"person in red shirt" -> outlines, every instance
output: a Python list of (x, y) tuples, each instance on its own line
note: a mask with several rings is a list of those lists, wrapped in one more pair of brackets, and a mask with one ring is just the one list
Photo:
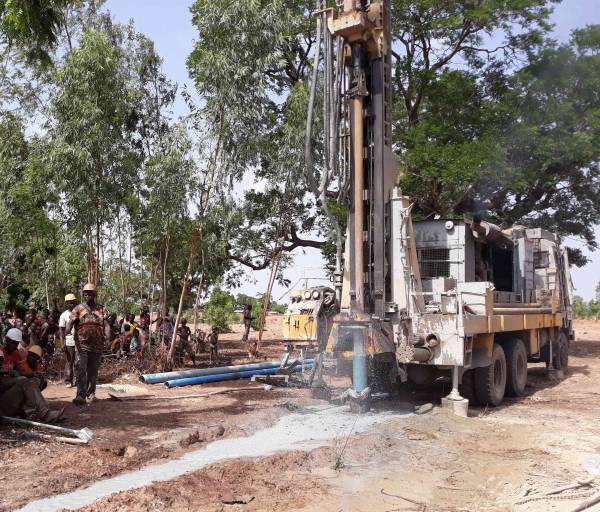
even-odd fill
[(28, 353), (26, 358), (19, 361), (15, 368), (20, 376), (26, 377), (36, 383), (41, 392), (47, 387), (47, 381), (42, 372), (42, 366), (41, 361), (43, 352), (41, 346), (35, 345), (28, 349)]
[(149, 337), (149, 329), (151, 322), (149, 311), (147, 307), (144, 307), (141, 312), (140, 315), (140, 325), (142, 331), (143, 329), (146, 339), (150, 338)]
[(6, 370), (10, 370), (14, 369), (21, 359), (21, 356), (18, 350), (18, 345), (22, 338), (22, 334), (20, 330), (15, 328), (8, 329), (5, 339), (5, 345), (2, 349), (3, 357), (3, 363), (2, 368)]
[(105, 344), (105, 331), (106, 319), (104, 306), (96, 302), (96, 285), (89, 283), (83, 287), (83, 294), (84, 302), (78, 305), (71, 311), (69, 322), (66, 329), (67, 333), (74, 327), (75, 342), (77, 353), (77, 394), (73, 401), (74, 405), (84, 405), (86, 400), (90, 403), (95, 401), (96, 382), (102, 354)]

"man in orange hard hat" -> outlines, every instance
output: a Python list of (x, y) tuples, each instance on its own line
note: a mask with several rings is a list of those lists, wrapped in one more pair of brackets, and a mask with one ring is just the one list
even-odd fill
[(105, 308), (96, 302), (96, 288), (95, 284), (88, 283), (83, 288), (83, 302), (73, 308), (70, 314), (69, 321), (65, 331), (69, 333), (73, 327), (75, 330), (74, 337), (77, 354), (77, 394), (72, 403), (78, 405), (95, 402), (96, 382), (102, 354), (105, 342)]
[(75, 295), (69, 292), (64, 299), (66, 307), (65, 311), (61, 314), (58, 322), (61, 346), (66, 358), (65, 369), (65, 384), (68, 388), (73, 387), (75, 372), (75, 340), (72, 332), (67, 332), (66, 329), (69, 322), (71, 313), (77, 303), (77, 299)]

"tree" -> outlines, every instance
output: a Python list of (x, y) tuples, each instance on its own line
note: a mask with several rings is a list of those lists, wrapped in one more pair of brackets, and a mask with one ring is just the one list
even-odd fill
[(217, 285), (212, 292), (209, 301), (205, 304), (202, 318), (203, 322), (218, 329), (222, 333), (231, 331), (229, 324), (232, 320), (235, 303), (234, 297), (230, 294), (224, 291)]
[[(426, 109), (424, 102), (429, 95), (429, 89), (439, 74), (460, 60), (471, 69), (481, 71), (487, 64), (512, 62), (524, 52), (531, 52), (543, 41), (544, 33), (549, 29), (548, 18), (551, 12), (551, 5), (559, 0), (510, 0), (502, 2), (488, 2), (465, 0), (451, 0), (443, 3), (433, 0), (392, 0), (392, 38), (395, 44), (396, 69), (394, 81), (398, 112), (403, 111), (397, 119), (401, 126), (396, 135), (401, 136), (407, 129), (417, 125)], [(498, 40), (501, 44), (492, 44), (491, 38)]]
[(264, 192), (250, 191), (243, 196), (243, 205), (235, 194), (226, 198), (228, 203), (226, 208), (234, 212), (228, 219), (236, 218), (235, 222), (223, 226), (224, 239), (230, 241), (229, 253), (234, 261), (253, 269), (263, 269), (269, 266), (273, 255), (272, 240), (280, 239), (281, 251), (289, 252), (299, 247), (320, 247), (323, 241), (311, 239), (307, 234), (322, 227), (315, 205), (316, 199), (307, 194), (304, 176), (304, 135), (308, 97), (307, 82), (314, 39), (312, 13), (313, 1), (287, 1), (257, 2), (249, 0), (239, 2), (197, 0), (191, 8), (194, 24), (200, 36), (188, 60), (188, 69), (205, 104), (197, 112), (197, 116), (216, 133), (222, 133), (222, 156), (219, 162), (229, 184), (241, 180), (267, 183)]
[[(570, 44), (559, 47), (548, 40), (549, 18), (554, 0), (512, 0), (504, 2), (393, 0), (395, 148), (398, 152), (402, 187), (415, 201), (416, 215), (470, 215), (479, 210), (504, 226), (516, 223), (537, 224), (565, 235), (583, 236), (591, 247), (595, 247), (589, 226), (597, 222), (595, 161), (593, 127), (584, 136), (575, 135), (575, 111), (560, 107), (559, 99), (567, 95), (575, 108), (577, 87), (585, 89), (586, 118), (594, 124), (594, 34), (578, 35)], [(199, 37), (187, 65), (206, 106), (200, 111), (207, 124), (215, 126), (215, 112), (226, 104), (223, 149), (227, 174), (234, 180), (261, 180), (260, 191), (247, 193), (235, 228), (224, 226), (233, 260), (254, 269), (267, 268), (273, 255), (268, 241), (276, 238), (278, 220), (284, 218), (283, 253), (304, 246), (322, 247), (332, 254), (331, 223), (343, 215), (344, 205), (329, 196), (337, 191), (325, 190), (326, 201), (305, 183), (302, 149), (308, 100), (308, 79), (316, 46), (314, 24), (308, 20), (314, 6), (312, 2), (238, 2), (197, 0), (191, 10)], [(542, 173), (555, 169), (580, 168), (567, 185), (563, 171), (556, 172), (551, 195)], [(540, 68), (567, 59), (563, 81)], [(323, 166), (323, 141), (317, 136), (313, 142), (314, 161)], [(541, 108), (547, 93), (555, 94), (556, 108)], [(546, 127), (564, 122), (571, 125), (551, 134)], [(553, 205), (571, 202), (564, 216)], [(317, 204), (333, 210), (328, 221)], [(585, 66), (586, 83), (574, 84)], [(319, 133), (322, 119), (317, 115), (314, 132)], [(570, 149), (559, 151), (564, 136)], [(528, 130), (538, 131), (539, 137), (528, 137)], [(571, 253), (575, 262), (582, 262), (575, 252)], [(534, 163), (522, 158), (534, 154)], [(292, 205), (289, 217), (283, 205)]]
[(27, 0), (1, 0), (0, 5), (0, 30), (9, 43), (14, 43), (25, 49), (25, 53), (30, 61), (40, 61), (47, 64), (50, 60), (49, 52), (55, 47), (64, 21), (65, 8), (73, 4), (80, 3), (80, 0), (38, 0), (34, 2)]
[(126, 78), (121, 72), (119, 60), (121, 56), (120, 49), (109, 42), (107, 34), (99, 31), (86, 31), (80, 47), (72, 50), (67, 57), (64, 67), (58, 70), (55, 78), (57, 91), (50, 108), (52, 119), (48, 126), (49, 148), (47, 163), (54, 173), (54, 183), (63, 198), (61, 202), (62, 214), (71, 226), (78, 226), (87, 248), (88, 281), (98, 283), (99, 278), (103, 227), (117, 216), (119, 207), (133, 186), (138, 157), (129, 145), (126, 136), (130, 112), (127, 100)]
[(570, 43), (561, 45), (551, 44), (539, 53), (530, 57), (530, 63), (512, 76), (505, 102), (515, 106), (515, 110), (500, 131), (507, 155), (499, 170), (500, 177), (495, 186), (486, 189), (486, 195), (493, 214), (505, 225), (520, 223), (540, 226), (566, 236), (577, 236), (586, 241), (590, 250), (597, 247), (593, 227), (600, 222), (600, 100), (596, 92), (600, 82), (600, 26), (592, 26), (574, 32)]
[[(415, 126), (407, 130), (403, 139), (406, 149), (402, 157), (405, 172), (402, 182), (406, 190), (417, 202), (417, 211), (423, 215), (471, 215), (475, 212), (485, 212), (491, 219), (504, 227), (516, 224), (540, 226), (565, 236), (582, 237), (591, 249), (597, 247), (592, 227), (600, 221), (600, 179), (598, 139), (600, 135), (597, 113), (600, 104), (595, 93), (600, 79), (600, 57), (598, 51), (597, 26), (574, 32), (571, 42), (560, 46), (550, 40), (540, 51), (529, 54), (529, 64), (512, 73), (496, 63), (480, 74), (460, 70), (446, 70), (431, 80), (421, 104), (426, 112)], [(586, 263), (580, 252), (573, 249), (570, 261), (575, 264)]]

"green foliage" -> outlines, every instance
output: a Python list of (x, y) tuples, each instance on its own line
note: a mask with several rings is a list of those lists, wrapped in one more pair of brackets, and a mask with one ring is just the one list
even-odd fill
[[(470, 215), (479, 211), (503, 226), (522, 224), (542, 227), (566, 236), (582, 237), (591, 249), (597, 247), (592, 227), (600, 221), (600, 146), (599, 101), (595, 92), (600, 84), (600, 56), (595, 35), (599, 27), (593, 26), (574, 32), (570, 43), (561, 45), (548, 41), (537, 49), (533, 46), (528, 53), (529, 63), (516, 71), (494, 57), (490, 62), (470, 62), (470, 68), (458, 70), (439, 70), (428, 76), (419, 101), (418, 116), (406, 118), (406, 103), (397, 103), (397, 115), (401, 122), (395, 136), (403, 150), (401, 162), (403, 188), (416, 202), (416, 212), (421, 215)], [(572, 263), (583, 264), (586, 258), (576, 257)]]
[(580, 296), (575, 296), (573, 303), (573, 314), (574, 318), (583, 319), (591, 319), (600, 320), (600, 300), (591, 300), (587, 302), (583, 300)]
[(126, 77), (121, 73), (119, 49), (111, 45), (107, 34), (97, 31), (85, 31), (80, 48), (71, 51), (63, 68), (58, 71), (55, 79), (58, 91), (51, 105), (51, 113), (56, 121), (49, 128), (50, 149), (47, 162), (53, 173), (56, 186), (64, 196), (63, 213), (70, 222), (79, 224), (88, 237), (93, 230), (116, 216), (118, 205), (122, 204), (132, 185), (137, 158), (127, 143), (126, 130), (128, 112), (127, 103)]
[[(196, 123), (206, 127), (211, 139), (222, 135), (222, 156), (218, 163), (230, 187), (236, 181), (242, 181), (247, 192), (241, 197), (231, 194), (222, 198), (219, 208), (222, 212), (221, 233), (232, 261), (256, 270), (268, 268), (276, 245), (282, 246), (285, 253), (308, 244), (319, 248), (322, 243), (309, 240), (308, 233), (324, 231), (313, 198), (307, 195), (304, 174), (304, 135), (308, 96), (306, 84), (310, 67), (310, 52), (315, 22), (311, 15), (313, 1), (197, 0), (192, 7), (193, 23), (198, 31), (198, 39), (186, 63), (198, 91), (205, 102), (196, 112)], [(282, 271), (290, 259), (285, 256), (279, 266)], [(252, 182), (261, 182), (253, 191)]]
[(218, 285), (212, 291), (210, 298), (206, 303), (203, 309), (202, 321), (212, 327), (217, 327), (220, 333), (231, 332), (230, 323), (237, 320), (237, 315), (234, 314), (235, 300), (231, 294), (222, 290)]
[(65, 10), (68, 6), (79, 3), (79, 0), (0, 0), (0, 30), (7, 39), (23, 48), (29, 60), (35, 62), (50, 63), (49, 53), (57, 44), (58, 36), (64, 20)]

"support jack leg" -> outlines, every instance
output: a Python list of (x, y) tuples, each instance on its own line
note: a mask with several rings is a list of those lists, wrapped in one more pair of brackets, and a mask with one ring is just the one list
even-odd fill
[(469, 400), (461, 396), (458, 389), (459, 383), (459, 366), (453, 366), (452, 383), (452, 390), (448, 396), (442, 398), (441, 402), (442, 406), (442, 409), (446, 410), (458, 416), (464, 417), (468, 417), (468, 408)]

